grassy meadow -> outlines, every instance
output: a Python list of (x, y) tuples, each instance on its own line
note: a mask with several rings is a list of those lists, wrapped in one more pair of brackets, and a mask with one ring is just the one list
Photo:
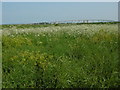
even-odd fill
[(15, 25), (3, 26), (2, 35), (2, 87), (5, 88), (112, 88), (120, 86), (120, 75), (118, 67), (119, 58), (118, 51), (118, 24), (82, 24), (80, 25), (54, 25), (38, 26), (30, 27), (30, 25), (23, 27), (19, 25)]

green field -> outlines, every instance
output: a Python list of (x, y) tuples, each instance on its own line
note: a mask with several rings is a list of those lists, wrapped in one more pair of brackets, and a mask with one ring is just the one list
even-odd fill
[(118, 49), (118, 24), (82, 24), (80, 25), (56, 25), (36, 26), (32, 27), (29, 25), (25, 27), (15, 25), (13, 26), (4, 26), (2, 33), (2, 71), (3, 69), (2, 76), (2, 87), (5, 88), (109, 88), (118, 87), (120, 84), (120, 75), (118, 67), (119, 60)]

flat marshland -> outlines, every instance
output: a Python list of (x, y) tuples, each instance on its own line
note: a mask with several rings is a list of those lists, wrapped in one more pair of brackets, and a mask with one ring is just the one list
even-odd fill
[(29, 25), (25, 27), (14, 25), (15, 26), (10, 25), (5, 27), (3, 27), (2, 34), (2, 68), (3, 72), (2, 81), (2, 87), (5, 88), (61, 88), (86, 88), (84, 87), (91, 88), (105, 88), (118, 87), (120, 84), (119, 72), (118, 67), (119, 58), (118, 51), (118, 25), (116, 24), (83, 24), (79, 25), (67, 25), (63, 26), (61, 25), (41, 27), (28, 27)]

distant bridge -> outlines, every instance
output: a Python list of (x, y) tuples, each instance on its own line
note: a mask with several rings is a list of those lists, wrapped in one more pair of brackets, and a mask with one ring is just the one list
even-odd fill
[(47, 22), (35, 23), (32, 24), (53, 24), (66, 23), (90, 23), (103, 22), (116, 22), (118, 21), (110, 20), (106, 20), (98, 19), (100, 20), (94, 19), (86, 20), (88, 19), (84, 20), (86, 19), (82, 20), (69, 20), (57, 21)]
[(61, 23), (88, 23), (101, 22), (116, 22), (113, 20), (101, 20), (93, 19), (89, 20), (85, 19), (87, 20), (70, 20), (58, 21), (50, 22), (52, 23), (56, 23), (54, 24)]

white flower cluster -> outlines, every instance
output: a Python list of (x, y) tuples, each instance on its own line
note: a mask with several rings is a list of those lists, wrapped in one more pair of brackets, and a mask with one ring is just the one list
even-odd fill
[[(105, 24), (101, 24), (95, 25), (97, 24), (93, 25), (95, 24), (85, 24), (81, 25), (74, 25), (58, 26), (52, 26), (44, 27), (28, 28), (22, 29), (18, 28), (18, 29), (14, 27), (7, 29), (3, 29), (2, 31), (3, 35), (10, 35), (22, 33), (26, 33), (27, 34), (32, 33), (36, 33), (38, 37), (41, 35), (45, 36), (46, 33), (50, 35), (51, 33), (54, 34), (58, 34), (55, 32), (59, 32), (59, 34), (62, 33), (66, 32), (67, 33), (70, 35), (72, 35), (70, 34), (74, 35), (72, 34), (77, 35), (75, 34), (80, 35), (78, 34), (82, 35), (81, 34), (89, 36), (96, 34), (94, 33), (101, 31), (99, 30), (103, 30), (110, 33), (118, 33), (118, 25), (113, 25), (115, 24), (111, 25)], [(0, 34), (1, 36), (1, 32), (0, 30)]]

